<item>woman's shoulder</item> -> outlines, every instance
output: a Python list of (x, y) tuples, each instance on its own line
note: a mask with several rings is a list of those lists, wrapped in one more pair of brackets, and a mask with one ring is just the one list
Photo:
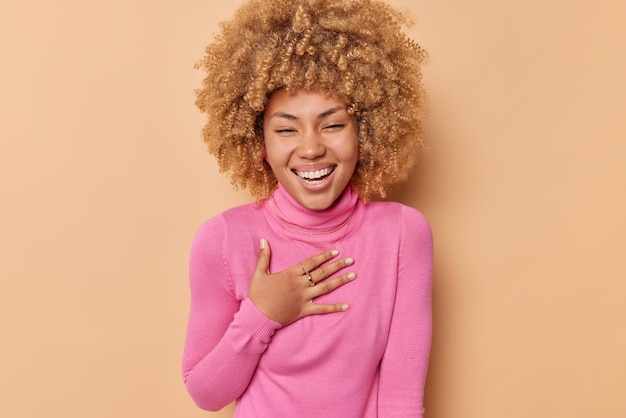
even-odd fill
[(377, 223), (378, 230), (376, 233), (384, 234), (395, 233), (403, 244), (401, 245), (406, 248), (432, 248), (433, 235), (429, 221), (423, 213), (412, 207), (396, 202), (371, 202), (365, 206), (372, 206), (369, 208), (370, 214), (368, 219), (372, 221), (367, 224)]
[(370, 217), (374, 217), (382, 222), (397, 222), (423, 228), (425, 227), (429, 228), (429, 223), (426, 217), (423, 213), (416, 209), (398, 202), (388, 201), (375, 201), (365, 204), (365, 210)]
[(249, 203), (227, 209), (220, 213), (204, 221), (197, 230), (196, 235), (206, 236), (207, 235), (215, 237), (217, 235), (223, 235), (227, 229), (237, 228), (239, 226), (249, 226), (250, 224), (255, 222), (259, 215), (262, 215), (261, 205), (256, 203)]

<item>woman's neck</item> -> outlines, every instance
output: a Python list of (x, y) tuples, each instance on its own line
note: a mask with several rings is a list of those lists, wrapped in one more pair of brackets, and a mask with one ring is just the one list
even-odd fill
[(357, 193), (348, 186), (330, 208), (319, 211), (309, 209), (303, 206), (296, 200), (280, 185), (268, 200), (267, 205), (270, 217), (276, 221), (289, 237), (309, 240), (315, 236), (324, 237), (330, 240), (335, 239), (334, 235), (343, 236), (350, 221), (359, 198)]

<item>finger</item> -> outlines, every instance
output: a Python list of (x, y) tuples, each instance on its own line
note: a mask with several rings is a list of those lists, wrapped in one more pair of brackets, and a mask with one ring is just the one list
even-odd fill
[(323, 304), (309, 303), (305, 309), (305, 316), (312, 315), (326, 314), (330, 313), (346, 311), (349, 309), (349, 304), (345, 303), (329, 304)]
[(256, 271), (262, 273), (269, 274), (269, 267), (271, 251), (270, 252), (269, 244), (267, 240), (261, 237), (260, 244), (260, 248), (257, 262), (256, 267)]
[(335, 250), (329, 250), (311, 257), (305, 260), (300, 264), (300, 265), (293, 267), (299, 271), (301, 270), (301, 265), (307, 273), (312, 271), (324, 263), (330, 260), (335, 257), (339, 254), (339, 250), (333, 249)]
[(311, 273), (314, 282), (316, 283), (321, 281), (329, 277), (336, 272), (354, 263), (354, 260), (350, 257), (341, 260), (320, 266)]
[(315, 286), (311, 288), (311, 293), (313, 296), (313, 298), (329, 293), (341, 286), (355, 279), (357, 273), (351, 272), (333, 279), (324, 281), (319, 283)]
[(306, 276), (308, 273), (308, 271), (307, 271), (302, 263), (300, 263), (299, 266), (300, 267), (302, 271), (301, 274)]

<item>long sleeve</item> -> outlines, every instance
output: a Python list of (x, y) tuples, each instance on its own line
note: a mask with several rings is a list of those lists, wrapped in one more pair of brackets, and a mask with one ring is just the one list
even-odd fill
[(403, 228), (399, 254), (398, 275), (395, 303), (387, 346), (381, 363), (378, 405), (378, 417), (415, 417), (422, 418), (424, 413), (423, 402), (424, 389), (429, 359), (432, 330), (432, 314), (431, 310), (432, 264), (433, 250), (431, 229), (426, 219), (417, 211), (404, 206), (402, 213)]
[(189, 273), (191, 300), (188, 326), (183, 358), (183, 377), (187, 390), (196, 404), (201, 408), (211, 410), (219, 410), (240, 396), (247, 388), (261, 356), (266, 349), (274, 333), (281, 325), (261, 314), (249, 299), (238, 300), (235, 295), (225, 256), (228, 243), (227, 231), (222, 218), (218, 216), (204, 224), (196, 234), (191, 249)]

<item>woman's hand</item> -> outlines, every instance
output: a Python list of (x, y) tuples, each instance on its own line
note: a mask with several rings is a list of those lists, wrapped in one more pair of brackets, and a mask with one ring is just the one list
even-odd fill
[[(348, 303), (324, 304), (318, 304), (311, 302), (314, 298), (331, 292), (340, 286), (356, 278), (356, 274), (352, 272), (344, 274), (329, 280), (324, 280), (333, 274), (349, 265), (353, 264), (353, 258), (346, 258), (326, 264), (323, 264), (340, 254), (337, 250), (330, 250), (314, 256), (305, 260), (301, 263), (275, 274), (269, 274), (269, 266), (271, 253), (267, 240), (261, 238), (261, 247), (256, 267), (250, 285), (248, 297), (265, 316), (285, 326), (305, 316), (316, 314), (323, 314), (344, 311), (349, 308)], [(308, 277), (317, 285), (311, 286)]]

